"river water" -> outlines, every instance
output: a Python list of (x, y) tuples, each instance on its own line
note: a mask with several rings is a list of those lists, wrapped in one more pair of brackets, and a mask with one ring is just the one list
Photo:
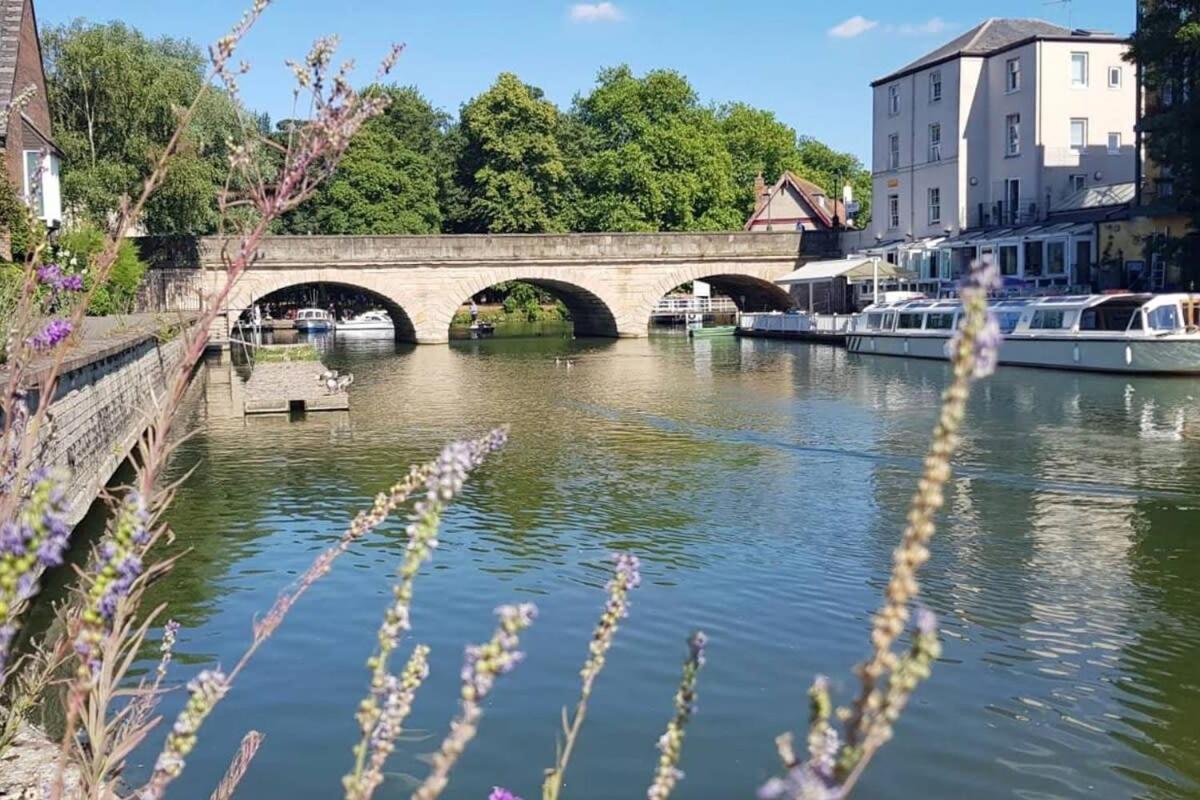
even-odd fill
[[(151, 593), (182, 623), (176, 677), (237, 660), (254, 621), (377, 491), (450, 439), (511, 423), (511, 444), (479, 473), (445, 519), (440, 548), (417, 582), (412, 639), (432, 645), (432, 668), (378, 797), (407, 797), (455, 711), (463, 644), (488, 638), (499, 602), (534, 601), (541, 615), (522, 642), (528, 659), (500, 682), (446, 796), (482, 799), (496, 783), (532, 799), (554, 754), (561, 707), (577, 698), (578, 671), (603, 600), (610, 551), (627, 550), (642, 557), (644, 579), (602, 673), (566, 784), (568, 798), (641, 797), (651, 778), (690, 629), (702, 627), (712, 642), (684, 752), (680, 798), (747, 798), (776, 768), (775, 735), (805, 728), (807, 686), (815, 673), (828, 674), (844, 699), (854, 690), (849, 669), (865, 655), (870, 613), (878, 602), (947, 374), (945, 364), (846, 354), (840, 349), (786, 342), (660, 336), (642, 340), (498, 339), (419, 348), (369, 341), (329, 343), (325, 363), (356, 374), (350, 413), (242, 419), (227, 369), (214, 367), (203, 375), (197, 433), (180, 451), (173, 470), (196, 469), (168, 515), (184, 559)], [(945, 798), (1200, 797), (1200, 388), (1194, 380), (1141, 379), (1005, 368), (978, 388), (925, 581), (925, 599), (944, 624), (944, 654), (861, 785), (859, 796)], [(336, 798), (356, 734), (353, 712), (368, 683), (365, 666), (405, 543), (399, 521), (359, 544), (304, 598), (212, 716), (174, 797), (207, 797), (246, 729), (267, 737), (240, 794), (251, 798)], [(130, 777), (143, 776), (154, 754), (146, 747)], [(172, 716), (182, 702), (177, 692), (162, 706)]]

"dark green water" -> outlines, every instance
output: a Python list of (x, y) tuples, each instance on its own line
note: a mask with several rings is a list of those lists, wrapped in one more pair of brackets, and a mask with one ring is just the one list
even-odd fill
[[(412, 640), (432, 645), (432, 670), (378, 797), (406, 798), (455, 710), (462, 646), (490, 635), (494, 605), (535, 600), (542, 614), (523, 642), (529, 659), (501, 682), (446, 796), (481, 799), (495, 783), (536, 799), (543, 769), (553, 760), (560, 707), (576, 698), (577, 675), (603, 595), (609, 551), (625, 548), (642, 556), (644, 579), (599, 683), (566, 785), (568, 798), (641, 798), (650, 780), (689, 630), (701, 626), (712, 639), (696, 717), (686, 740), (680, 798), (748, 798), (776, 766), (774, 736), (804, 727), (807, 687), (814, 673), (828, 673), (845, 697), (853, 690), (848, 669), (865, 654), (869, 614), (877, 603), (947, 372), (943, 364), (862, 356), (800, 343), (664, 337), (633, 341), (495, 340), (416, 348), (364, 341), (331, 346), (327, 363), (356, 373), (350, 414), (242, 419), (220, 371), (209, 371), (201, 400), (199, 433), (183, 447), (174, 469), (197, 467), (169, 515), (181, 545), (194, 549), (153, 592), (183, 624), (177, 678), (238, 659), (253, 621), (376, 491), (449, 439), (511, 422), (512, 444), (483, 470), (446, 519), (441, 548), (418, 581)], [(926, 580), (926, 600), (944, 622), (945, 654), (861, 785), (862, 798), (1200, 797), (1200, 409), (1196, 381), (1133, 379), (1005, 368), (979, 389)], [(305, 597), (208, 723), (174, 797), (207, 798), (245, 730), (257, 728), (267, 737), (240, 795), (252, 798), (337, 798), (356, 732), (353, 711), (367, 684), (364, 667), (404, 544), (399, 522), (356, 547)], [(177, 692), (163, 706), (172, 716), (182, 701)], [(573, 358), (574, 368), (555, 367), (554, 356)]]

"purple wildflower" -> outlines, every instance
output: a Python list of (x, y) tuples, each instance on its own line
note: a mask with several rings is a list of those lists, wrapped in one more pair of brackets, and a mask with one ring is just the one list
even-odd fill
[[(968, 310), (974, 306), (977, 313), (982, 312), (984, 321), (981, 328), (975, 331), (972, 341), (971, 364), (971, 375), (973, 379), (982, 379), (993, 374), (998, 363), (999, 348), (1003, 342), (1003, 336), (993, 311), (987, 305), (987, 295), (1001, 287), (1002, 283), (998, 269), (989, 259), (973, 262), (969, 272), (964, 276), (960, 286), (960, 295), (963, 301), (963, 325), (966, 321)], [(947, 354), (953, 358), (962, 342), (962, 329), (961, 325), (947, 344)]]
[(505, 787), (494, 786), (489, 796), (488, 800), (523, 800)]
[(61, 290), (76, 292), (82, 291), (84, 287), (83, 278), (80, 274), (70, 274), (63, 277), (59, 284)]
[(1000, 290), (1003, 286), (1003, 281), (998, 266), (989, 258), (973, 261), (968, 271), (962, 277), (960, 284), (960, 291), (981, 291), (988, 293)]
[(844, 796), (840, 787), (819, 775), (807, 765), (801, 765), (790, 770), (786, 778), (772, 778), (759, 788), (756, 796), (761, 800), (838, 800)]
[(637, 556), (625, 553), (618, 553), (613, 556), (616, 565), (615, 569), (618, 576), (625, 578), (625, 587), (630, 589), (639, 587), (641, 581), (640, 572), (640, 562)]
[(73, 330), (72, 325), (69, 321), (62, 319), (53, 319), (41, 330), (27, 340), (27, 344), (37, 350), (46, 351), (54, 348), (69, 336)]
[(62, 278), (62, 272), (60, 266), (55, 263), (49, 263), (38, 267), (36, 274), (39, 282), (48, 287), (57, 288)]
[(933, 611), (923, 606), (917, 608), (915, 615), (915, 627), (920, 634), (927, 635), (937, 634), (938, 629), (938, 620), (936, 615)]
[(39, 576), (42, 569), (60, 564), (71, 531), (66, 519), (66, 485), (69, 477), (62, 471), (35, 470), (29, 477), (25, 494), (19, 501), (13, 518), (0, 524), (0, 574), (4, 579), (0, 584), (0, 625), (13, 630), (0, 639), (0, 662), (4, 659), (9, 643), (16, 630), (16, 620), (27, 600), (37, 593)]

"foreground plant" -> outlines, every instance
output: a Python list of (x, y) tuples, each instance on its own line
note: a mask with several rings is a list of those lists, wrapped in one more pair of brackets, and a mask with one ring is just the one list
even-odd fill
[(873, 618), (870, 656), (856, 670), (860, 683), (859, 695), (848, 708), (839, 708), (835, 717), (843, 723), (841, 735), (836, 728), (828, 680), (818, 675), (810, 692), (810, 718), (806, 757), (802, 760), (795, 754), (791, 734), (780, 735), (777, 744), (787, 775), (769, 780), (759, 791), (760, 798), (800, 798), (810, 800), (848, 796), (876, 752), (893, 736), (893, 726), (918, 684), (929, 676), (932, 664), (940, 654), (936, 617), (928, 609), (918, 608), (908, 652), (896, 653), (895, 644), (905, 629), (920, 591), (917, 572), (930, 556), (928, 545), (935, 531), (935, 517), (944, 504), (944, 487), (951, 475), (951, 460), (956, 449), (972, 382), (990, 375), (995, 369), (1001, 333), (988, 307), (988, 294), (1000, 288), (999, 270), (989, 261), (975, 263), (959, 288), (962, 305), (960, 325), (948, 345), (953, 377), (942, 397), (942, 403), (916, 492), (913, 496), (899, 547), (894, 551), (892, 571), (881, 606)]
[(648, 800), (666, 800), (683, 776), (683, 772), (679, 769), (686, 726), (696, 708), (696, 688), (699, 672), (705, 662), (704, 651), (708, 640), (703, 632), (697, 631), (692, 634), (688, 641), (689, 652), (683, 667), (683, 675), (675, 697), (675, 714), (658, 743), (660, 757), (653, 781), (647, 793)]
[(619, 623), (628, 613), (628, 592), (639, 586), (641, 581), (638, 557), (622, 553), (614, 555), (615, 572), (607, 587), (608, 597), (603, 613), (594, 631), (589, 647), (589, 655), (581, 671), (582, 685), (581, 693), (571, 720), (568, 725), (565, 707), (563, 711), (563, 741), (559, 746), (555, 766), (547, 770), (543, 782), (543, 800), (556, 800), (561, 790), (565, 772), (573, 751), (576, 740), (583, 723), (595, 680), (604, 666), (606, 655), (615, 637)]

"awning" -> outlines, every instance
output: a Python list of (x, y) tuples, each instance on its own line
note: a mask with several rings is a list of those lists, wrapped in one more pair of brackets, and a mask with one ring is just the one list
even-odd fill
[(913, 279), (911, 273), (900, 270), (894, 265), (880, 258), (871, 256), (853, 256), (848, 258), (811, 262), (774, 281), (780, 285), (788, 285), (827, 281), (840, 277), (849, 280), (869, 280), (875, 278), (877, 265), (879, 279)]
[(1044, 239), (1071, 236), (1090, 236), (1094, 230), (1092, 223), (1060, 222), (1048, 222), (1042, 224), (1034, 225), (985, 229), (963, 233), (953, 238), (944, 240), (940, 246), (944, 248), (973, 246), (1017, 239)]

